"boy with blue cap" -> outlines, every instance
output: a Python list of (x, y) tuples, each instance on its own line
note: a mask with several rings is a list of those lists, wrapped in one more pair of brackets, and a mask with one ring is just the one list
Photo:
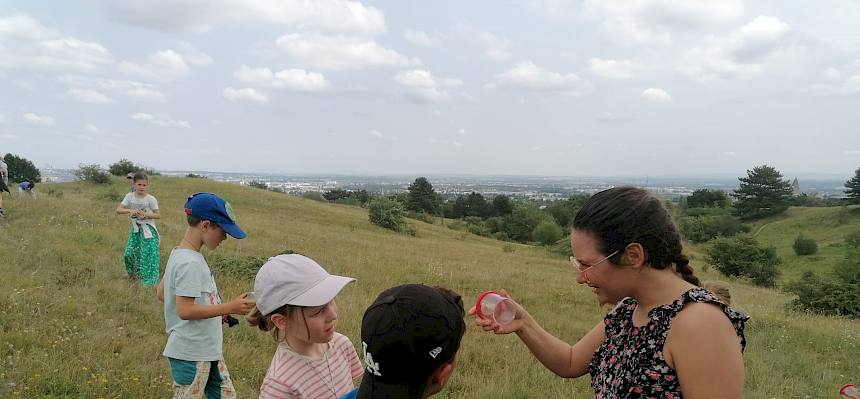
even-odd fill
[(164, 314), (168, 339), (163, 355), (169, 359), (173, 381), (174, 398), (201, 398), (205, 395), (208, 399), (235, 398), (236, 393), (223, 360), (222, 341), (222, 320), (231, 314), (247, 314), (255, 305), (254, 301), (246, 298), (249, 293), (245, 293), (226, 303), (222, 303), (214, 278), (200, 250), (204, 245), (210, 250), (216, 249), (228, 234), (237, 239), (245, 238), (246, 234), (236, 223), (234, 215), (229, 203), (216, 195), (208, 193), (198, 193), (189, 197), (185, 205), (188, 227), (180, 244), (171, 251), (163, 278), (157, 289), (158, 299), (164, 302)]

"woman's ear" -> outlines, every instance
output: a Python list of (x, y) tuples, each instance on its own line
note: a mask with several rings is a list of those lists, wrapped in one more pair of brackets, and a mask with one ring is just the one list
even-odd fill
[(629, 266), (633, 268), (640, 268), (645, 264), (646, 260), (646, 253), (645, 249), (641, 244), (637, 243), (632, 243), (627, 246), (623, 252), (623, 256), (625, 261), (625, 266)]

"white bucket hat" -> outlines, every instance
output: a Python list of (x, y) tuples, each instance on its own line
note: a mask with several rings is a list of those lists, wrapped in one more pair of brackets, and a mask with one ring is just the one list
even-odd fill
[(355, 281), (354, 278), (331, 275), (312, 259), (298, 254), (286, 254), (272, 257), (261, 267), (256, 276), (254, 287), (254, 294), (257, 309), (264, 315), (270, 314), (282, 306), (287, 304), (297, 306), (319, 306), (329, 303), (349, 283)]

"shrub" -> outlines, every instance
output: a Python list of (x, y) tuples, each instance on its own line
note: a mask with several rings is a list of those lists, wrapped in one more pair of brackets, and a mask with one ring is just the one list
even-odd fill
[(108, 171), (111, 175), (124, 177), (129, 173), (143, 172), (150, 176), (160, 175), (154, 170), (134, 163), (127, 159), (124, 158), (108, 166)]
[(750, 226), (742, 223), (737, 219), (729, 215), (708, 216), (683, 217), (680, 221), (680, 229), (683, 235), (689, 240), (695, 243), (700, 243), (708, 241), (719, 236), (724, 236), (728, 237), (743, 232), (750, 232)]
[(774, 286), (780, 273), (778, 267), (780, 261), (773, 247), (761, 247), (753, 237), (747, 234), (740, 234), (733, 237), (719, 237), (715, 239), (710, 247), (706, 250), (708, 262), (723, 274), (727, 276), (742, 277), (749, 277), (754, 284), (769, 287)]
[(435, 221), (434, 216), (424, 212), (421, 212), (409, 211), (407, 216), (410, 218), (422, 221), (423, 222), (430, 224), (434, 224)]
[[(252, 255), (246, 256), (239, 255), (233, 256), (216, 253), (210, 255), (208, 263), (211, 269), (219, 274), (225, 274), (230, 275), (244, 281), (253, 281), (259, 269), (269, 258), (269, 256), (256, 256)], [(297, 253), (292, 250), (287, 249), (279, 254), (292, 254)]]
[(325, 202), (325, 200), (321, 193), (317, 191), (309, 191), (302, 193), (301, 197), (307, 199), (315, 201), (324, 202)]
[(813, 239), (804, 237), (802, 233), (796, 237), (796, 238), (792, 247), (793, 247), (795, 254), (799, 256), (810, 255), (817, 253), (818, 248), (817, 244)]
[(80, 164), (78, 169), (73, 172), (77, 179), (97, 184), (106, 184), (110, 183), (110, 175), (102, 169), (99, 164)]
[(184, 177), (189, 178), (193, 178), (206, 179), (207, 177), (203, 175), (193, 173), (189, 173)]
[(795, 281), (787, 285), (787, 290), (798, 296), (790, 303), (794, 308), (826, 315), (836, 315), (860, 318), (860, 256), (849, 255), (844, 260), (835, 266), (832, 275), (823, 277), (811, 272), (804, 273), (800, 280)]
[(532, 233), (533, 239), (543, 245), (549, 245), (554, 243), (560, 239), (563, 235), (562, 228), (553, 220), (544, 220), (536, 226)]
[(41, 181), (41, 177), (40, 170), (30, 161), (22, 157), (7, 153), (3, 158), (4, 162), (7, 164), (8, 172), (8, 181), (18, 183), (26, 181), (37, 183)]
[(846, 244), (849, 248), (860, 249), (860, 231), (855, 231), (857, 232), (852, 233), (847, 236), (846, 235), (845, 242)]
[(403, 223), (404, 209), (401, 203), (382, 197), (372, 200), (369, 206), (369, 221), (375, 225), (392, 230), (399, 231)]
[(248, 183), (248, 186), (255, 188), (266, 190), (268, 190), (269, 186), (264, 182), (255, 180), (253, 180)]

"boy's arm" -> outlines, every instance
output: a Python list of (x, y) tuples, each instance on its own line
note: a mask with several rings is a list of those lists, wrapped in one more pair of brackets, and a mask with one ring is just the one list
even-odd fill
[(244, 293), (230, 302), (214, 305), (202, 305), (194, 303), (195, 298), (192, 297), (176, 296), (176, 310), (179, 317), (184, 320), (195, 320), (206, 319), (231, 314), (248, 314), (255, 304), (253, 300), (244, 299), (248, 293)]
[(163, 276), (160, 282), (156, 288), (156, 294), (157, 298), (160, 302), (164, 302), (164, 279)]

